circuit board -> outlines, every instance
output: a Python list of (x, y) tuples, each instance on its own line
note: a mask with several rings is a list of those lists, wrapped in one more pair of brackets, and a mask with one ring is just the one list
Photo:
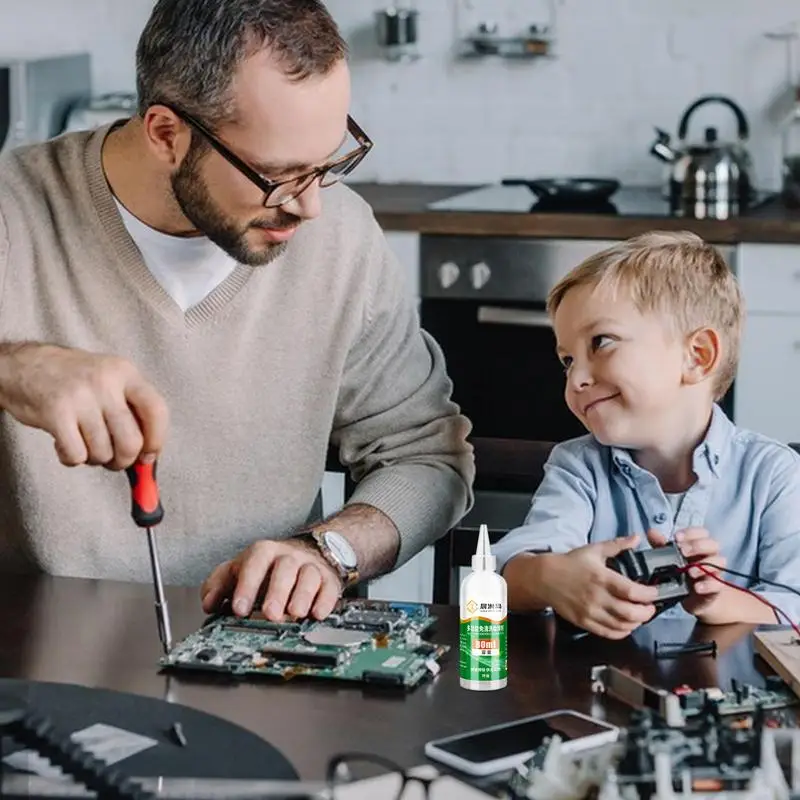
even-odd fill
[(654, 688), (617, 668), (609, 665), (597, 665), (591, 670), (592, 692), (607, 694), (635, 708), (655, 710), (671, 727), (683, 727), (689, 720), (706, 712), (712, 705), (719, 716), (735, 716), (755, 713), (757, 708), (768, 712), (797, 705), (797, 698), (791, 688), (778, 676), (767, 676), (764, 688), (731, 680), (731, 689), (726, 691), (716, 687), (694, 689), (688, 686), (679, 686), (671, 692), (660, 688)]
[(751, 715), (751, 725), (741, 726), (729, 718), (720, 718), (715, 711), (707, 710), (685, 728), (669, 727), (652, 708), (634, 711), (616, 742), (578, 754), (564, 754), (559, 736), (546, 741), (526, 763), (517, 768), (510, 781), (514, 796), (528, 800), (550, 800), (554, 798), (605, 798), (611, 800), (670, 800), (694, 798), (698, 800), (748, 800), (798, 797), (800, 736), (796, 729), (771, 728), (757, 715)]
[(742, 683), (732, 680), (730, 691), (724, 691), (716, 687), (694, 690), (687, 687), (679, 687), (673, 690), (680, 698), (680, 703), (687, 717), (700, 713), (708, 702), (714, 704), (721, 716), (749, 714), (760, 708), (766, 711), (789, 707), (797, 704), (797, 698), (788, 685), (778, 676), (767, 676), (764, 688)]
[(294, 622), (272, 622), (259, 615), (242, 618), (224, 614), (209, 617), (200, 629), (177, 643), (158, 663), (166, 670), (188, 670), (221, 673), (234, 677), (278, 676), (286, 679), (298, 676), (360, 682), (410, 690), (440, 672), (442, 659), (451, 647), (423, 641), (423, 634), (430, 631), (436, 620), (424, 604), (360, 600), (341, 601), (332, 615), (321, 621), (308, 619)]

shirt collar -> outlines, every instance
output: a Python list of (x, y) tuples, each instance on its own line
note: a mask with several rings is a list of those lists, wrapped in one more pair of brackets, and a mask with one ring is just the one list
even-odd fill
[[(693, 467), (696, 474), (701, 479), (710, 472), (715, 477), (720, 477), (720, 466), (729, 443), (735, 431), (735, 427), (718, 404), (713, 404), (711, 421), (705, 437), (694, 450), (693, 459)], [(614, 464), (629, 479), (633, 471), (641, 469), (634, 461), (630, 450), (611, 446), (611, 457)]]

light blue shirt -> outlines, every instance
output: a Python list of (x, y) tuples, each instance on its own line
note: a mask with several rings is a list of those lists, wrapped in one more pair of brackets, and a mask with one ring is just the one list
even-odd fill
[[(556, 444), (544, 468), (544, 475), (523, 525), (507, 533), (493, 548), (500, 571), (512, 557), (524, 552), (548, 549), (560, 554), (589, 543), (640, 534), (639, 549), (649, 548), (645, 534), (653, 528), (671, 540), (675, 532), (691, 526), (705, 527), (718, 543), (730, 569), (753, 576), (751, 582), (722, 572), (723, 579), (750, 588), (785, 612), (795, 622), (800, 622), (800, 596), (762, 583), (766, 579), (800, 589), (800, 455), (786, 445), (753, 432), (737, 428), (716, 405), (706, 438), (693, 452), (693, 468), (698, 480), (686, 492), (676, 516), (655, 475), (637, 465), (628, 450), (600, 445), (591, 435)], [(680, 605), (670, 611), (681, 613)]]

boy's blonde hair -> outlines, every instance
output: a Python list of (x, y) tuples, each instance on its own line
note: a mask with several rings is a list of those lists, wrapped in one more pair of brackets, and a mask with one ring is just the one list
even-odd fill
[(613, 295), (621, 289), (627, 292), (640, 313), (654, 312), (662, 314), (673, 323), (678, 334), (687, 335), (702, 327), (711, 327), (717, 331), (721, 339), (722, 353), (714, 384), (715, 400), (720, 399), (728, 390), (735, 376), (738, 364), (740, 340), (744, 316), (744, 300), (738, 283), (718, 250), (692, 232), (651, 232), (634, 237), (604, 250), (586, 259), (553, 287), (548, 296), (547, 311), (553, 316), (569, 290), (588, 284)]

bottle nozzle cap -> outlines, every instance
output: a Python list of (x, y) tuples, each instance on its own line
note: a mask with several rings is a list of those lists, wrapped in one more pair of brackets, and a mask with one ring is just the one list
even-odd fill
[(476, 552), (472, 557), (472, 568), (475, 570), (484, 570), (495, 571), (496, 567), (496, 557), (491, 554), (491, 548), (489, 539), (488, 528), (487, 524), (481, 524), (479, 532), (477, 547)]

